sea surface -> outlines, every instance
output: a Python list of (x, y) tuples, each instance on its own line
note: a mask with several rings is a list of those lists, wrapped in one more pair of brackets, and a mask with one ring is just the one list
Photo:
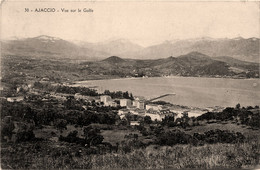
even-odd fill
[(171, 95), (158, 99), (176, 104), (188, 106), (199, 107), (209, 107), (218, 106), (225, 107), (229, 106), (233, 107), (237, 104), (240, 103), (241, 106), (251, 106), (260, 105), (260, 79), (239, 79), (217, 78), (184, 77), (154, 77), (152, 78), (134, 78), (118, 79), (100, 80), (96, 80), (76, 82), (75, 86), (81, 86), (90, 87), (97, 86), (97, 90), (100, 92), (104, 92), (104, 90), (117, 91), (126, 91), (130, 92), (135, 96), (143, 96), (147, 99), (151, 99), (165, 94), (174, 94), (176, 95)]

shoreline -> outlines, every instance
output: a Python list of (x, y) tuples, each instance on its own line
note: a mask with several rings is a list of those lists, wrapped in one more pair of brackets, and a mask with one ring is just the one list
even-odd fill
[(158, 76), (154, 77), (133, 77), (113, 78), (102, 79), (98, 79), (84, 80), (71, 82), (74, 84), (81, 84), (85, 82), (87, 83), (92, 81), (96, 81), (113, 80), (122, 80), (127, 79), (125, 80), (134, 79), (143, 79), (160, 78), (201, 78), (206, 79), (204, 78), (211, 79), (221, 79), (238, 80), (260, 80), (260, 78), (240, 78), (224, 77), (201, 77), (185, 76), (166, 76), (168, 77), (164, 76)]

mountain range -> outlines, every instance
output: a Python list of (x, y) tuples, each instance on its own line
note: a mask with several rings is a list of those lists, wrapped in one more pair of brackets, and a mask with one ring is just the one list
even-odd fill
[(76, 59), (97, 60), (108, 56), (110, 54), (108, 54), (104, 52), (95, 50), (77, 45), (72, 42), (67, 41), (59, 38), (43, 35), (37, 37), (31, 38), (20, 39), (5, 41), (2, 42), (2, 53), (12, 55), (20, 55), (25, 56), (42, 57), (61, 58)]
[[(143, 59), (125, 58), (120, 55), (109, 56), (115, 48), (115, 44), (123, 45), (120, 53), (136, 53), (147, 49), (139, 46), (137, 52), (134, 44), (121, 39), (120, 41), (113, 40), (113, 43), (103, 42), (103, 51), (99, 51), (90, 47), (86, 47), (86, 43), (77, 43), (48, 36), (39, 36), (39, 37), (23, 39), (15, 39), (7, 41), (2, 41), (1, 62), (3, 63), (2, 74), (2, 81), (11, 83), (15, 81), (20, 82), (27, 79), (31, 80), (47, 78), (52, 81), (56, 82), (71, 81), (77, 81), (95, 79), (101, 79), (133, 77), (151, 77), (170, 76), (174, 75), (178, 76), (207, 77), (221, 77), (244, 78), (259, 78), (259, 63), (253, 62), (242, 61), (233, 57), (225, 55), (214, 57), (207, 55), (197, 51), (192, 51), (182, 55), (176, 56), (169, 56), (161, 59), (159, 54), (157, 59)], [(175, 42), (168, 42), (169, 45)], [(98, 44), (93, 45), (97, 48)], [(196, 40), (200, 42), (205, 40)]]
[(171, 56), (175, 56), (175, 57), (186, 54), (190, 52), (195, 51), (205, 54), (211, 57), (226, 56), (232, 57), (244, 61), (259, 62), (259, 39), (253, 38), (245, 39), (240, 37), (233, 39), (216, 39), (206, 38), (186, 40), (181, 40), (172, 42), (170, 41), (166, 41), (160, 44), (148, 47), (136, 52), (123, 54), (122, 57), (126, 56), (132, 59), (134, 56), (138, 56), (138, 58), (148, 58), (152, 59), (157, 58), (165, 58)]
[(259, 38), (249, 38), (247, 39), (240, 37), (232, 39), (225, 38), (221, 39), (205, 38), (181, 40), (167, 41), (153, 46), (143, 47), (125, 39), (116, 39), (108, 41), (96, 43), (92, 43), (80, 41), (67, 41), (62, 39), (44, 35), (32, 38), (16, 39), (6, 41), (2, 41), (2, 51), (4, 54), (21, 55), (27, 55), (37, 57), (47, 56), (52, 57), (86, 60), (99, 60), (104, 59), (110, 56), (118, 56), (122, 58), (143, 59), (152, 59), (167, 58), (171, 56), (178, 57), (178, 56), (187, 54), (194, 51), (204, 54), (212, 58), (216, 58), (225, 56), (227, 57), (231, 57), (238, 60), (259, 63)]
[(230, 57), (219, 57), (213, 58), (201, 53), (197, 52), (192, 52), (187, 54), (176, 57), (172, 57), (157, 59), (142, 60), (138, 59), (124, 59), (116, 56), (112, 56), (106, 59), (100, 61), (90, 62), (84, 62), (80, 64), (83, 68), (83, 70), (87, 70), (93, 73), (98, 73), (104, 75), (116, 75), (120, 77), (147, 77), (176, 75), (179, 76), (195, 76), (218, 77), (259, 77), (259, 64), (255, 63), (248, 62), (244, 62)]

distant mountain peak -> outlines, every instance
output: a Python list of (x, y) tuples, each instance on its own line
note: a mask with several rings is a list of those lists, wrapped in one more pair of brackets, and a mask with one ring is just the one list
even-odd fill
[(191, 39), (189, 40), (196, 41), (210, 41), (214, 40), (214, 39), (210, 37), (205, 36), (203, 37)]
[(178, 58), (182, 58), (185, 59), (183, 58), (188, 59), (201, 59), (206, 60), (210, 59), (210, 57), (202, 53), (196, 51), (192, 51), (194, 52), (191, 52), (187, 54), (179, 56)]
[(165, 59), (167, 59), (167, 60), (171, 61), (176, 59), (176, 57), (171, 56)]
[(208, 56), (204, 54), (196, 51), (193, 51), (189, 53), (186, 55), (199, 56)]
[(46, 56), (56, 58), (69, 58), (73, 59), (96, 60), (96, 58), (103, 58), (108, 55), (101, 52), (87, 48), (83, 48), (69, 41), (64, 40), (59, 38), (46, 35), (39, 35), (41, 36), (32, 37), (19, 40), (14, 40), (7, 43), (5, 45), (4, 49), (6, 53), (11, 53), (17, 55), (25, 55), (37, 57), (41, 57)]
[(117, 39), (111, 40), (110, 41), (110, 42), (114, 42), (127, 43), (132, 42), (130, 40), (122, 38)]
[(240, 37), (233, 38), (233, 40), (240, 40), (245, 39), (243, 37), (239, 36)]
[(125, 60), (117, 56), (112, 56), (108, 58), (103, 60), (104, 61), (112, 63), (118, 63), (126, 61)]
[(259, 39), (255, 37), (252, 37), (248, 39), (251, 39), (249, 40), (255, 41), (259, 40)]
[(204, 36), (205, 37), (194, 38), (181, 40), (184, 41), (193, 42), (206, 41), (212, 41), (217, 40), (219, 39), (215, 39), (210, 37)]
[(52, 40), (50, 41), (58, 40), (62, 40), (60, 38), (48, 36), (46, 35), (41, 35), (34, 38), (37, 38), (35, 39), (48, 40)]

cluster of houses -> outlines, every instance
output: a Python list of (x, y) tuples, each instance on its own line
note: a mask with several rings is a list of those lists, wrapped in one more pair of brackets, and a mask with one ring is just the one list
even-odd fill
[[(126, 114), (130, 114), (142, 116), (150, 116), (153, 121), (156, 120), (160, 121), (166, 116), (176, 114), (166, 106), (155, 104), (146, 104), (146, 101), (144, 97), (138, 96), (133, 99), (135, 100), (125, 99), (120, 99), (120, 102), (119, 104), (121, 107), (125, 107), (124, 108), (119, 110), (118, 113), (121, 118), (125, 117)], [(100, 101), (104, 103), (105, 106), (113, 106), (115, 107), (119, 105), (111, 98), (111, 97), (107, 95), (102, 95), (104, 96), (100, 96)]]
[(113, 101), (111, 97), (107, 95), (104, 95), (100, 97), (100, 102), (103, 102), (104, 104), (104, 106), (108, 106), (115, 107), (118, 105), (115, 101)]
[(125, 117), (126, 114), (130, 114), (142, 116), (142, 117), (146, 116), (150, 116), (153, 121), (155, 120), (160, 121), (166, 116), (169, 116), (174, 115), (175, 119), (179, 118), (183, 116), (183, 113), (185, 113), (190, 117), (195, 116), (195, 117), (200, 115), (208, 111), (209, 110), (202, 110), (198, 108), (184, 108), (180, 106), (164, 105), (155, 104), (147, 103), (144, 97), (140, 96), (134, 97), (134, 100), (126, 99), (120, 99), (120, 100), (119, 104), (113, 100), (110, 96), (106, 95), (104, 95), (100, 97), (100, 101), (104, 103), (105, 106), (113, 106), (115, 107), (119, 105), (125, 108), (118, 110), (118, 114), (121, 118)]
[[(119, 99), (119, 105), (122, 107), (131, 108), (135, 108), (143, 110), (145, 105), (144, 102), (146, 101), (142, 100), (138, 99), (140, 98), (135, 98), (135, 100), (133, 101), (129, 99)], [(115, 107), (118, 106), (118, 103), (113, 100), (112, 99), (110, 96), (106, 95), (102, 95), (101, 97), (100, 95), (100, 102), (103, 102), (104, 104), (104, 106), (111, 106)]]
[[(137, 115), (142, 116), (150, 116), (152, 121), (156, 120), (160, 121), (166, 116), (167, 116), (171, 115), (176, 114), (167, 107), (161, 105), (153, 104), (145, 104), (145, 102), (143, 101), (138, 101), (134, 100), (133, 103), (133, 105), (124, 109), (119, 110), (118, 113), (122, 119), (128, 113)], [(135, 103), (138, 103), (136, 106)]]

